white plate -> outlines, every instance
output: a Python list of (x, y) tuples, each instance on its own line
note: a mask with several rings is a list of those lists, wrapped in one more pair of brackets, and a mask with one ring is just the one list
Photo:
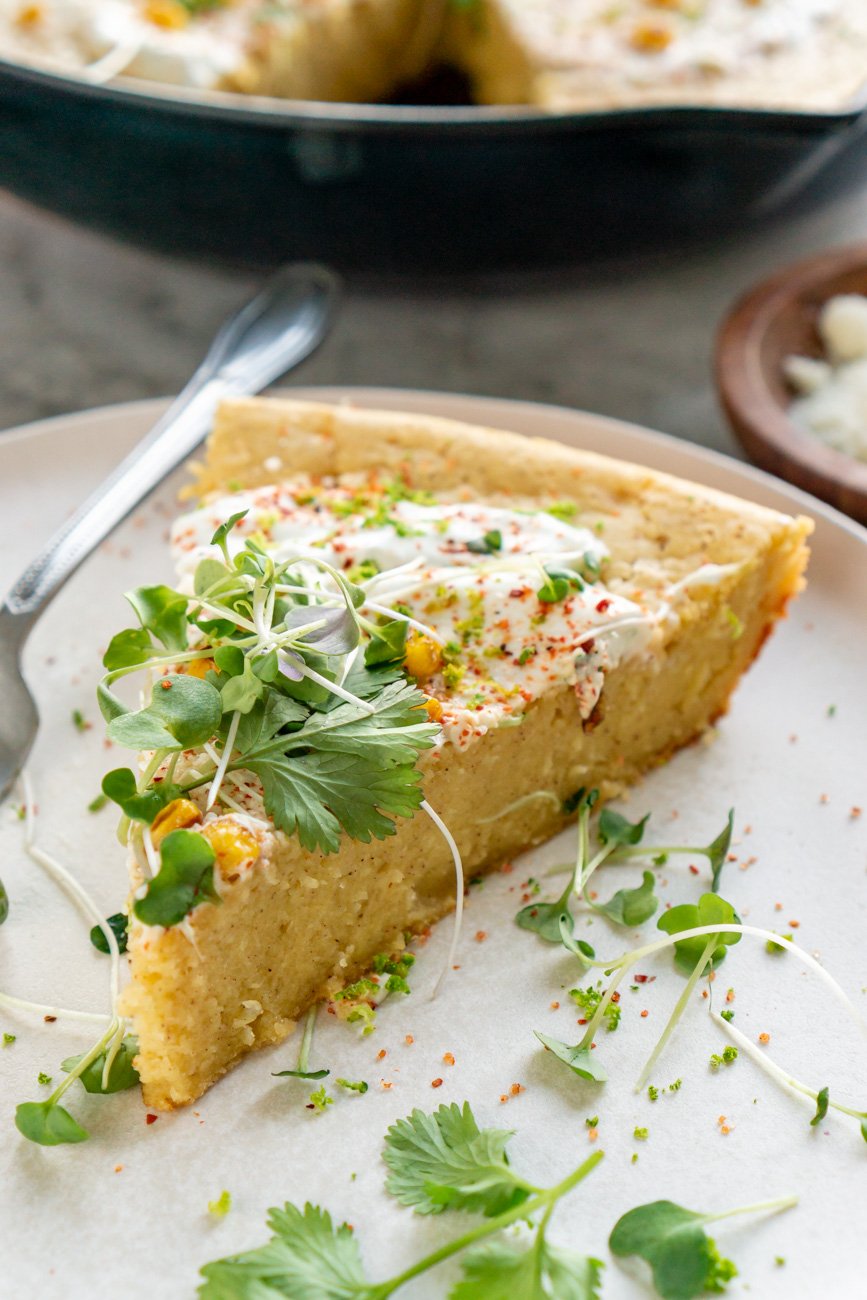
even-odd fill
[[(266, 1207), (310, 1198), (355, 1225), (371, 1275), (387, 1277), (464, 1228), (460, 1215), (421, 1220), (385, 1197), (379, 1150), (387, 1124), (413, 1109), (469, 1098), (482, 1124), (516, 1127), (512, 1160), (536, 1184), (554, 1182), (590, 1152), (584, 1118), (598, 1114), (602, 1166), (555, 1211), (552, 1238), (606, 1259), (605, 1297), (649, 1295), (643, 1275), (610, 1260), (605, 1242), (617, 1216), (634, 1205), (666, 1196), (690, 1207), (719, 1210), (789, 1192), (801, 1193), (801, 1206), (777, 1219), (727, 1221), (716, 1235), (742, 1271), (730, 1292), (762, 1297), (856, 1296), (862, 1286), (864, 1145), (853, 1122), (834, 1115), (813, 1130), (809, 1105), (782, 1092), (745, 1058), (712, 1075), (707, 1060), (724, 1042), (696, 997), (654, 1076), (658, 1086), (682, 1077), (683, 1087), (653, 1103), (631, 1085), (682, 984), (667, 956), (646, 966), (657, 980), (624, 995), (621, 1029), (600, 1039), (611, 1081), (601, 1089), (581, 1083), (535, 1048), (534, 1027), (575, 1042), (578, 1031), (566, 991), (576, 980), (574, 963), (513, 926), (522, 880), (564, 860), (572, 850), (569, 832), (471, 894), (458, 971), (435, 1003), (426, 998), (446, 948), (447, 926), (438, 927), (416, 967), (413, 996), (385, 1006), (372, 1039), (330, 1023), (317, 1036), (314, 1061), (372, 1084), (366, 1097), (341, 1096), (322, 1118), (304, 1110), (304, 1086), (271, 1079), (269, 1071), (294, 1065), (296, 1042), (252, 1056), (194, 1107), (148, 1125), (137, 1093), (93, 1099), (76, 1088), (68, 1103), (93, 1136), (83, 1146), (42, 1149), (20, 1140), (12, 1124), (15, 1103), (45, 1095), (35, 1076), (88, 1045), (88, 1033), (0, 1012), (0, 1030), (17, 1033), (17, 1042), (0, 1050), (0, 1215), (5, 1243), (1, 1292), (15, 1297), (190, 1297), (200, 1263), (263, 1242)], [(849, 812), (867, 801), (867, 688), (863, 652), (867, 629), (867, 533), (787, 486), (712, 453), (617, 422), (561, 409), (471, 397), (370, 390), (340, 390), (360, 402), (433, 412), (548, 436), (638, 461), (817, 518), (809, 587), (745, 681), (713, 744), (687, 750), (632, 793), (632, 812), (653, 811), (650, 841), (702, 842), (720, 829), (730, 803), (736, 805), (737, 862), (728, 866), (720, 889), (749, 921), (784, 932), (800, 921), (796, 938), (864, 1003), (867, 823)], [(122, 904), (126, 886), (110, 810), (91, 816), (85, 806), (118, 756), (104, 751), (94, 695), (100, 653), (112, 632), (128, 622), (122, 590), (172, 577), (164, 534), (181, 476), (177, 476), (83, 567), (34, 631), (26, 661), (45, 719), (31, 763), (39, 801), (41, 841), (74, 869), (108, 914)], [(39, 543), (161, 412), (163, 404), (149, 401), (47, 421), (0, 438), (0, 591), (10, 583)], [(793, 957), (770, 957), (760, 942), (744, 940), (724, 964), (714, 990), (735, 987), (736, 1024), (753, 1038), (767, 1030), (773, 1057), (810, 1083), (866, 1107), (865, 1043)], [(106, 1006), (107, 962), (89, 947), (86, 924), (22, 853), (20, 825), (8, 807), (0, 813), (0, 867), (13, 907), (0, 935), (0, 989), (32, 999), (98, 1011)], [(662, 871), (664, 901), (693, 900), (708, 884), (681, 857)], [(448, 1264), (399, 1295), (440, 1298), (459, 1271)], [(601, 921), (590, 932), (599, 953), (616, 955), (628, 944)], [(205, 1207), (225, 1187), (234, 1197), (230, 1216), (214, 1223)], [(599, 892), (640, 878), (639, 868), (607, 868)], [(76, 707), (95, 725), (83, 736), (70, 723)], [(513, 1081), (527, 1090), (501, 1105)], [(635, 1126), (650, 1128), (647, 1142), (633, 1140)]]

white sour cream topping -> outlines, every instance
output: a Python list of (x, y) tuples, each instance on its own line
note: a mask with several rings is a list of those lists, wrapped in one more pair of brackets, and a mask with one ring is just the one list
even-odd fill
[[(249, 512), (229, 536), (230, 549), (237, 551), (251, 534), (279, 562), (298, 558), (305, 583), (321, 582), (321, 574), (303, 560), (315, 556), (361, 580), (369, 597), (368, 617), (396, 606), (432, 633), (433, 669), (423, 677), (424, 691), (441, 701), (444, 738), (463, 748), (492, 727), (518, 722), (527, 705), (553, 686), (572, 685), (585, 720), (599, 699), (606, 671), (649, 646), (655, 620), (635, 602), (611, 593), (599, 581), (587, 582), (558, 600), (543, 603), (538, 594), (546, 580), (544, 564), (596, 573), (608, 554), (597, 536), (539, 509), (523, 511), (473, 503), (429, 503), (369, 496), (344, 487), (319, 491), (312, 501), (296, 486), (268, 487), (224, 496), (177, 520), (171, 538), (181, 581), (188, 589), (199, 560), (216, 553), (209, 540), (221, 522), (243, 509)], [(357, 566), (372, 561), (379, 571), (374, 577), (358, 578)]]

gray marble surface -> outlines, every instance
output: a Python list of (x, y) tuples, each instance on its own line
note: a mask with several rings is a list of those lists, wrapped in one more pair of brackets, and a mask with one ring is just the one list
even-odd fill
[[(320, 352), (297, 373), (301, 382), (423, 387), (541, 400), (582, 407), (625, 418), (730, 452), (736, 449), (716, 406), (710, 367), (715, 328), (726, 307), (740, 291), (780, 263), (830, 245), (867, 237), (867, 148), (840, 162), (797, 207), (765, 226), (710, 245), (656, 257), (614, 261), (557, 274), (441, 283), (349, 282), (337, 327)], [(220, 319), (248, 295), (256, 281), (226, 270), (185, 264), (126, 247), (0, 195), (0, 428), (9, 428), (46, 415), (176, 391), (197, 363)]]

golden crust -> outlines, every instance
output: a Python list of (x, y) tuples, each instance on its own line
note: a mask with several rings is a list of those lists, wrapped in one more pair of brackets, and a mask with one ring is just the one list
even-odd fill
[[(656, 592), (705, 563), (732, 567), (682, 601), (653, 654), (611, 670), (592, 722), (582, 723), (575, 695), (567, 688), (549, 691), (528, 707), (521, 727), (496, 729), (463, 752), (447, 745), (422, 757), (426, 797), (452, 828), (469, 874), (487, 870), (556, 832), (566, 821), (561, 802), (582, 785), (598, 785), (609, 798), (703, 732), (727, 707), (731, 692), (801, 582), (811, 524), (658, 473), (552, 443), (438, 419), (282, 400), (226, 402), (218, 414), (198, 486), (210, 492), (238, 481), (249, 487), (292, 474), (403, 475), (411, 485), (492, 497), (575, 500), (582, 522), (601, 522), (612, 556), (610, 584), (626, 593)], [(454, 877), (449, 851), (429, 820), (419, 813), (388, 840), (367, 845), (345, 839), (337, 855), (309, 853), (283, 833), (260, 832), (261, 860), (224, 891), (223, 905), (198, 907), (183, 927), (160, 933), (133, 923), (130, 946), (133, 979), (125, 999), (141, 1043), (138, 1064), (148, 1105), (164, 1108), (191, 1102), (246, 1052), (282, 1040), (305, 1009), (334, 986), (366, 971), (375, 952), (401, 947), (404, 932), (421, 930), (453, 906)]]

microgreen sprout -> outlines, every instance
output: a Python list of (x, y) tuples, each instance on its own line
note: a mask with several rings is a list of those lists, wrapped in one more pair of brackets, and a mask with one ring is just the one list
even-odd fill
[(783, 1211), (797, 1204), (798, 1197), (788, 1196), (718, 1213), (708, 1214), (688, 1210), (670, 1201), (662, 1200), (639, 1206), (623, 1215), (615, 1225), (609, 1239), (609, 1247), (616, 1257), (639, 1256), (651, 1266), (655, 1290), (665, 1300), (691, 1300), (707, 1291), (719, 1292), (738, 1272), (732, 1261), (721, 1258), (714, 1242), (705, 1234), (705, 1225), (738, 1215)]
[(305, 1021), (296, 1068), (272, 1073), (273, 1077), (288, 1077), (309, 1080), (319, 1080), (328, 1076), (330, 1072), (327, 1068), (315, 1070), (309, 1070), (309, 1056), (312, 1045), (318, 1009), (318, 1004), (309, 1009)]
[(779, 1066), (753, 1044), (747, 1036), (711, 1008), (710, 1017), (738, 1044), (738, 1049), (730, 1048), (724, 1050), (740, 1050), (781, 1086), (807, 1098), (815, 1104), (815, 1112), (810, 1122), (811, 1126), (817, 1126), (826, 1116), (830, 1109), (858, 1120), (862, 1137), (867, 1141), (867, 1110), (859, 1110), (841, 1103), (830, 1097), (829, 1087), (815, 1089), (797, 1079)]
[[(644, 871), (640, 885), (618, 890), (607, 902), (599, 903), (589, 897), (588, 887), (591, 877), (606, 861), (619, 862), (634, 856), (650, 858), (655, 866), (661, 866), (671, 854), (705, 855), (709, 860), (712, 876), (712, 887), (715, 892), (730, 845), (734, 812), (730, 810), (724, 829), (707, 846), (644, 846), (643, 839), (650, 813), (634, 823), (615, 810), (606, 807), (601, 810), (596, 829), (598, 847), (595, 853), (590, 852), (589, 817), (598, 798), (598, 791), (585, 792), (582, 788), (565, 806), (565, 812), (578, 812), (578, 836), (576, 861), (566, 886), (557, 900), (532, 904), (523, 908), (516, 916), (517, 924), (523, 928), (533, 930), (549, 942), (566, 942), (564, 936), (574, 933), (574, 917), (571, 910), (572, 895), (576, 891), (581, 894), (586, 905), (615, 923), (629, 928), (641, 925), (656, 913), (660, 904), (654, 890), (654, 876), (650, 870)], [(524, 798), (546, 797), (553, 792), (541, 790)]]

